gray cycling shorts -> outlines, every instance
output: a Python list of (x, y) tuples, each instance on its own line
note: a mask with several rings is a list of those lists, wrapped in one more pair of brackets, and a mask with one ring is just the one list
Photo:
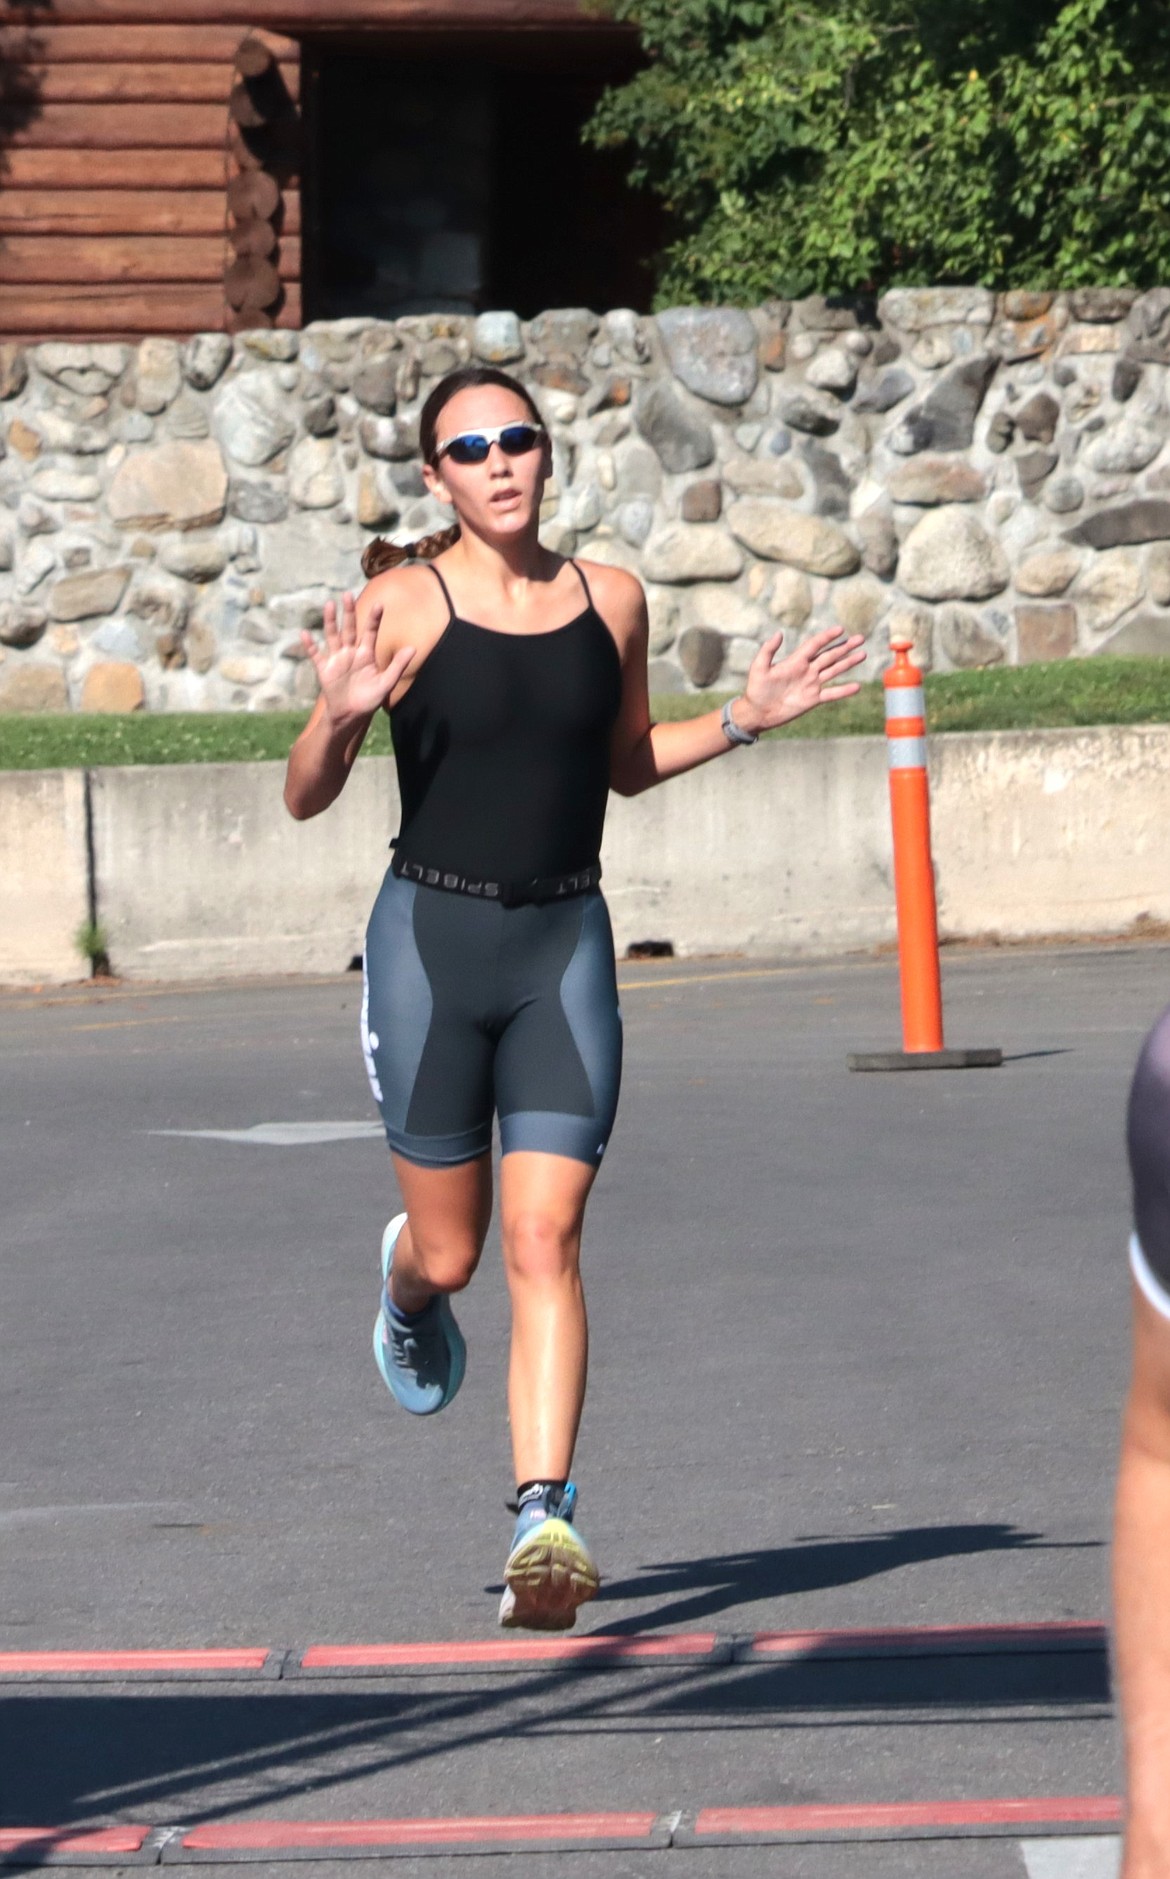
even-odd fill
[(550, 1152), (598, 1166), (612, 1128), (620, 1088), (622, 1033), (612, 935), (606, 905), (599, 891), (540, 905), (510, 907), (409, 882), (388, 871), (370, 917), (366, 940), (361, 1028), (366, 1067), (391, 1148), (411, 1162), (430, 1167), (456, 1166), (491, 1150), (493, 1113), (498, 1115), (502, 1150)]

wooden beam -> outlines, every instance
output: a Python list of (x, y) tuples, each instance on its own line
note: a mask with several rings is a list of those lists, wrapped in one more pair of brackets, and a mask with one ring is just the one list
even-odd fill
[[(106, 284), (122, 282), (147, 282), (152, 283), (222, 281), (227, 247), (224, 237), (180, 236), (138, 236), (72, 237), (19, 235), (7, 237), (0, 248), (0, 281), (6, 284), (61, 285), (91, 281)], [(301, 243), (294, 236), (280, 244), (279, 271), (283, 279), (300, 279)]]
[(244, 129), (232, 118), (227, 131), (226, 148), (232, 163), (242, 172), (266, 172), (272, 175), (283, 189), (300, 175), (301, 153), (300, 123), (294, 116), (288, 116), (271, 124), (253, 129)]
[(227, 205), (232, 215), (241, 221), (273, 218), (279, 209), (281, 193), (275, 179), (262, 170), (248, 170), (229, 181), (227, 192)]
[(254, 80), (268, 73), (275, 61), (273, 52), (260, 37), (250, 36), (241, 43), (234, 57), (235, 68), (243, 78)]
[(5, 138), (8, 149), (65, 147), (83, 149), (206, 148), (223, 146), (227, 116), (226, 103), (218, 104), (49, 104), (27, 125)]
[(277, 246), (276, 230), (268, 220), (254, 219), (241, 223), (234, 223), (229, 226), (227, 237), (235, 255), (243, 257), (269, 258)]
[(3, 154), (3, 173), (0, 179), (0, 198), (15, 189), (83, 190), (87, 187), (138, 191), (147, 177), (153, 189), (225, 189), (225, 171), (223, 135), (203, 148), (90, 149), (85, 147), (7, 149)]
[[(222, 235), (225, 222), (225, 197), (222, 181), (219, 188), (199, 190), (159, 189), (17, 189), (0, 186), (0, 236), (15, 233), (47, 235)], [(300, 195), (294, 189), (283, 196), (283, 235), (300, 234)], [(0, 248), (0, 275), (3, 271), (3, 252)]]
[[(238, 25), (208, 26), (58, 24), (54, 17), (28, 28), (0, 27), (0, 60), (25, 60), (30, 39), (36, 46), (36, 64), (77, 63), (92, 65), (100, 63), (129, 64), (154, 61), (231, 64), (248, 25), (242, 17)], [(301, 49), (298, 41), (267, 32), (264, 39), (281, 64), (299, 64)]]
[(281, 276), (277, 268), (263, 257), (245, 255), (237, 258), (224, 274), (225, 299), (232, 308), (243, 309), (251, 307), (262, 309), (272, 306), (279, 297)]
[[(81, 283), (54, 291), (50, 287), (32, 294), (25, 288), (0, 285), (0, 337), (30, 341), (63, 335), (135, 340), (145, 335), (168, 334), (183, 337), (202, 330), (224, 330), (225, 306), (221, 286), (139, 286), (132, 288), (94, 286)], [(285, 303), (274, 323), (280, 327), (299, 327), (303, 319), (299, 285), (285, 284)]]
[[(241, 34), (250, 27), (268, 27), (287, 33), (359, 26), (393, 31), (397, 26), (459, 26), (476, 29), (574, 28), (613, 31), (613, 22), (588, 12), (583, 0), (53, 0), (51, 23), (240, 25)], [(38, 17), (16, 0), (0, 0), (0, 24), (29, 26)], [(47, 16), (41, 15), (40, 26), (44, 30)]]
[(158, 329), (217, 330), (222, 326), (224, 306), (221, 286), (154, 287), (144, 284), (131, 289), (77, 281), (71, 288), (45, 289), (35, 293), (0, 283), (0, 332), (17, 333), (42, 330), (48, 332), (82, 332), (120, 328), (146, 333)]
[[(117, 102), (213, 102), (226, 104), (237, 78), (230, 59), (218, 63), (166, 62), (119, 64), (61, 63), (27, 71), (26, 79), (42, 104), (82, 102), (112, 103)], [(286, 87), (295, 100), (299, 88), (297, 67), (279, 67)]]
[(256, 130), (286, 121), (294, 112), (296, 100), (290, 92), (280, 68), (273, 63), (265, 76), (252, 80), (237, 76), (231, 88), (228, 108), (232, 119), (245, 130)]

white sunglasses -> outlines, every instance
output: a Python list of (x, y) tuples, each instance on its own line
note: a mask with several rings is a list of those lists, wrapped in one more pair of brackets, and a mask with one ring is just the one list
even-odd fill
[(498, 442), (506, 455), (516, 457), (526, 454), (537, 447), (546, 434), (543, 426), (527, 421), (514, 420), (506, 424), (458, 433), (437, 443), (434, 460), (437, 466), (444, 454), (450, 454), (454, 462), (463, 465), (481, 464), (487, 459), (492, 444)]

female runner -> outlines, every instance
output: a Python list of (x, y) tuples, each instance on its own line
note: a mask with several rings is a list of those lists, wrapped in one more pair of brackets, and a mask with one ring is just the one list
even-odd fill
[(430, 1415), (451, 1401), (464, 1377), (465, 1347), (449, 1303), (476, 1271), (492, 1210), (492, 1113), (499, 1115), (501, 1231), (513, 1316), (508, 1396), (517, 1489), (500, 1624), (564, 1630), (600, 1584), (597, 1568), (574, 1521), (576, 1491), (569, 1478), (586, 1381), (587, 1327), (579, 1264), (583, 1212), (612, 1127), (620, 1082), (621, 1034), (613, 949), (598, 860), (608, 789), (633, 796), (859, 687), (841, 680), (864, 657), (860, 639), (819, 631), (779, 664), (780, 632), (760, 648), (739, 698), (690, 722), (653, 724), (647, 694), (648, 621), (642, 587), (627, 571), (554, 555), (538, 542), (541, 497), (551, 469), (551, 446), (535, 403), (521, 384), (494, 368), (464, 367), (437, 384), (420, 413), (420, 443), (427, 489), (454, 512), (455, 526), (408, 548), (373, 542), (363, 558), (365, 592), (326, 609), (323, 648), (304, 636), (321, 688), (316, 707), (290, 755), (284, 801), (297, 819), (320, 814), (341, 792), (376, 710), (389, 708), (403, 813), (395, 852), (371, 916), (366, 942), (362, 1045), (405, 1207), (385, 1232), (374, 1353), (388, 1389), (411, 1414)]

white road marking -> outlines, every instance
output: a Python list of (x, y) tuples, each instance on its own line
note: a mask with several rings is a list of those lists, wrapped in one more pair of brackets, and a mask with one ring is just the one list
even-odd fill
[(256, 1124), (249, 1128), (236, 1130), (189, 1130), (173, 1129), (148, 1131), (150, 1135), (219, 1141), (256, 1146), (304, 1146), (345, 1141), (376, 1139), (383, 1136), (382, 1124), (375, 1120), (361, 1121), (277, 1122)]
[(124, 1514), (159, 1513), (185, 1513), (189, 1511), (187, 1504), (161, 1501), (127, 1501), (104, 1503), (69, 1503), (22, 1506), (0, 1510), (0, 1529), (41, 1521), (54, 1522), (66, 1519), (119, 1516)]
[(1121, 1839), (1116, 1836), (1086, 1836), (1082, 1837), (1041, 1838), (1021, 1841), (1021, 1850), (1028, 1879), (1118, 1879), (1121, 1867)]

